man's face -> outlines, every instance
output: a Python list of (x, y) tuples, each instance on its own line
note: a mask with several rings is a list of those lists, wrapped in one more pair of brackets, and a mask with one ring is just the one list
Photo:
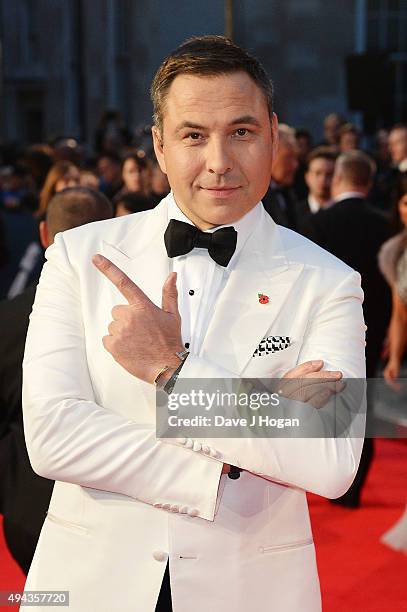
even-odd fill
[(348, 152), (350, 151), (357, 150), (359, 146), (359, 140), (358, 135), (352, 132), (346, 132), (340, 136), (339, 148), (342, 153)]
[(332, 160), (321, 158), (315, 158), (310, 162), (308, 170), (305, 175), (305, 180), (311, 195), (319, 201), (328, 201), (330, 197), (331, 184), (335, 166), (335, 162)]
[(388, 142), (391, 156), (393, 162), (397, 164), (401, 162), (407, 158), (407, 129), (402, 128), (398, 128), (391, 131)]
[(136, 161), (133, 158), (129, 158), (124, 161), (122, 172), (122, 177), (124, 182), (127, 189), (132, 192), (136, 192), (141, 190), (141, 173), (140, 168)]
[(296, 172), (299, 165), (297, 154), (295, 146), (287, 142), (282, 141), (281, 140), (272, 165), (272, 178), (279, 184), (285, 186), (289, 186), (293, 184)]
[(211, 77), (184, 75), (177, 76), (170, 86), (165, 103), (162, 136), (157, 128), (153, 128), (154, 147), (161, 169), (166, 173), (177, 204), (190, 220), (201, 229), (235, 222), (252, 209), (265, 193), (269, 185), (274, 144), (277, 140), (277, 120), (275, 116), (271, 125), (266, 101), (262, 91), (244, 71)]
[(401, 221), (406, 228), (407, 228), (407, 194), (404, 194), (400, 199), (398, 203), (398, 207), (400, 218)]
[(102, 157), (98, 162), (98, 171), (100, 176), (108, 183), (112, 183), (119, 182), (121, 177), (121, 169), (119, 164), (107, 157)]
[(338, 141), (340, 122), (338, 118), (334, 115), (328, 115), (324, 121), (324, 135), (325, 139), (328, 143), (332, 145), (336, 145)]

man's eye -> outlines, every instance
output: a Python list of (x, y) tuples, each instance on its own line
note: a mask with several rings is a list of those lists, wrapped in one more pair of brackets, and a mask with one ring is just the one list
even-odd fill
[(244, 136), (248, 135), (248, 129), (246, 128), (238, 128), (235, 133), (239, 136)]
[(199, 140), (201, 138), (201, 134), (196, 132), (194, 133), (190, 133), (186, 136), (190, 139), (193, 140)]

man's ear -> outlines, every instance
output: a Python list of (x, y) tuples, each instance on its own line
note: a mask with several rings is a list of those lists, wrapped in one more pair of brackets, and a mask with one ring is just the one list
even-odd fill
[(44, 220), (40, 222), (39, 227), (40, 241), (44, 249), (47, 249), (50, 244), (48, 233), (48, 229), (47, 222)]
[(279, 133), (278, 120), (277, 115), (273, 112), (271, 124), (272, 134), (272, 160), (274, 159), (277, 153), (279, 142)]
[(331, 183), (331, 194), (332, 194), (336, 195), (336, 191), (341, 182), (342, 178), (340, 172), (336, 169), (334, 172)]
[(152, 132), (153, 142), (155, 154), (159, 165), (163, 173), (167, 174), (163, 148), (163, 142), (161, 133), (157, 126), (152, 126)]

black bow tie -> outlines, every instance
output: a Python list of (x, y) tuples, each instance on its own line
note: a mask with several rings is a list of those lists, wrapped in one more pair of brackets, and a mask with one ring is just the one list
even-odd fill
[(211, 258), (220, 265), (225, 267), (227, 266), (235, 251), (237, 240), (237, 231), (232, 227), (227, 227), (219, 229), (211, 233), (205, 233), (194, 226), (184, 222), (172, 219), (169, 223), (164, 235), (164, 240), (168, 256), (172, 258), (178, 256), (186, 254), (195, 248), (206, 248)]

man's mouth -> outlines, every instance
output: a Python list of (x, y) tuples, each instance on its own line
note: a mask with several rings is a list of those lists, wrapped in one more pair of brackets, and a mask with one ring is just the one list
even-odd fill
[(239, 186), (216, 186), (214, 187), (201, 187), (201, 190), (205, 191), (210, 195), (214, 197), (227, 197), (236, 193), (236, 192), (239, 188)]

